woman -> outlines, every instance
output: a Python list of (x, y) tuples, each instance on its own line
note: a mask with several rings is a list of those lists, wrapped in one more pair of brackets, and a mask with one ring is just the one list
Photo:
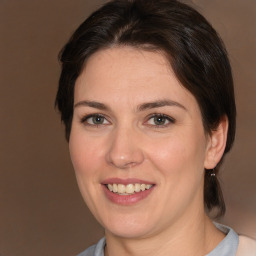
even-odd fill
[(255, 242), (248, 238), (240, 237), (230, 228), (213, 223), (208, 216), (214, 210), (218, 217), (224, 214), (225, 206), (217, 178), (219, 168), (224, 156), (231, 148), (234, 140), (236, 111), (231, 70), (225, 49), (215, 30), (211, 26), (201, 15), (190, 7), (175, 0), (116, 0), (108, 3), (90, 16), (76, 31), (61, 53), (62, 70), (56, 102), (66, 129), (66, 137), (69, 143), (70, 153), (81, 194), (94, 216), (105, 229), (105, 238), (79, 255), (111, 256), (123, 255), (255, 255)]

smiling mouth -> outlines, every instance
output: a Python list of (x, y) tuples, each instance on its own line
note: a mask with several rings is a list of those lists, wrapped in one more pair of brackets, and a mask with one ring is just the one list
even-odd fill
[(126, 185), (122, 184), (105, 184), (108, 190), (116, 194), (121, 195), (130, 195), (142, 192), (143, 191), (147, 190), (153, 187), (153, 184), (143, 184), (137, 183), (135, 184), (130, 184)]

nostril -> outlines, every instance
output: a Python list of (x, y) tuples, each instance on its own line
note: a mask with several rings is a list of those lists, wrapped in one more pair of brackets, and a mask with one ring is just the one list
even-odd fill
[(131, 168), (137, 165), (142, 163), (144, 159), (144, 155), (141, 147), (136, 143), (138, 140), (134, 138), (132, 140), (127, 132), (125, 134), (119, 130), (119, 132), (114, 134), (115, 135), (112, 139), (109, 144), (109, 148), (107, 151), (105, 156), (106, 158), (107, 163), (111, 165), (120, 169), (124, 169)]

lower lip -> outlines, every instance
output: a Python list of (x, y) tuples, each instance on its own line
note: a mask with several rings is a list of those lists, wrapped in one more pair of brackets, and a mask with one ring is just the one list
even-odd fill
[(129, 195), (121, 195), (111, 192), (105, 185), (101, 185), (103, 186), (103, 190), (107, 198), (112, 202), (116, 204), (123, 205), (130, 205), (135, 204), (140, 201), (144, 199), (149, 196), (149, 195), (153, 190), (155, 186), (154, 185), (149, 189), (136, 193)]

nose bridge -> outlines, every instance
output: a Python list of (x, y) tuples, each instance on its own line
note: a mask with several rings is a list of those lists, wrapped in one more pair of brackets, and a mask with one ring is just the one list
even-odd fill
[(143, 162), (144, 158), (143, 152), (140, 143), (139, 136), (139, 132), (134, 127), (123, 124), (116, 127), (112, 132), (110, 140), (110, 144), (109, 149), (106, 155), (108, 163), (118, 168), (123, 169), (132, 167), (137, 165)]

